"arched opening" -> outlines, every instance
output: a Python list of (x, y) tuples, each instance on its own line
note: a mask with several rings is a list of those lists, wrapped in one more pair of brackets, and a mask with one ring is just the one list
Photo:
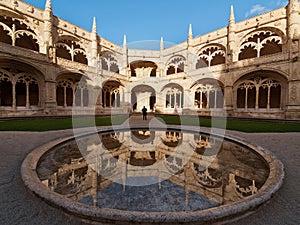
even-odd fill
[(191, 88), (193, 90), (194, 96), (194, 104), (195, 108), (202, 109), (218, 109), (223, 108), (224, 104), (224, 85), (220, 81), (212, 79), (205, 79), (197, 81)]
[(249, 110), (247, 109), (256, 110), (260, 110), (281, 109), (283, 106), (283, 101), (282, 86), (286, 84), (286, 79), (276, 72), (270, 71), (257, 71), (244, 76), (236, 84), (235, 91), (236, 89), (236, 106), (238, 109)]
[(77, 62), (84, 64), (86, 64), (87, 66), (88, 62), (86, 55), (82, 52), (77, 52), (74, 56), (74, 61)]
[(131, 101), (134, 112), (135, 111), (141, 112), (141, 111), (144, 105), (147, 109), (153, 110), (156, 103), (156, 94), (155, 90), (151, 87), (146, 85), (139, 85), (135, 87), (134, 87), (131, 92)]
[(157, 70), (157, 66), (154, 62), (148, 61), (137, 61), (130, 63), (131, 75), (133, 77), (138, 77), (142, 78), (147, 77), (156, 77)]
[(281, 37), (277, 33), (270, 30), (260, 30), (254, 32), (247, 37), (243, 42), (240, 48), (239, 59), (240, 60), (254, 58), (278, 53), (282, 52), (282, 46), (283, 42)]
[(184, 94), (183, 87), (177, 84), (173, 83), (166, 85), (162, 90), (163, 95), (164, 93), (165, 103), (165, 108), (168, 109), (173, 109), (175, 110), (183, 108), (183, 104)]
[(225, 54), (226, 56), (225, 48), (222, 46), (210, 45), (205, 47), (200, 51), (196, 65), (196, 69), (213, 66), (223, 64), (225, 64)]
[(20, 37), (16, 39), (15, 45), (23, 48), (29, 49), (35, 51), (39, 51), (39, 46), (36, 39), (33, 38), (32, 35), (29, 35), (25, 33), (22, 35), (20, 35)]
[(39, 88), (37, 83), (32, 83), (30, 84), (29, 85), (29, 100), (31, 105), (34, 106), (38, 106), (39, 100)]
[(72, 60), (70, 52), (68, 51), (67, 46), (57, 46), (56, 49), (56, 56), (62, 58), (69, 60)]
[(16, 85), (16, 106), (24, 106), (25, 108), (26, 104), (26, 84), (22, 82), (17, 82)]
[(81, 75), (79, 74), (70, 73), (66, 74), (62, 74), (57, 77), (56, 90), (56, 101), (58, 106), (67, 107), (75, 106), (78, 107), (88, 107), (89, 105), (89, 89), (87, 83), (87, 79)]
[(199, 59), (197, 61), (196, 65), (196, 69), (198, 69), (208, 67), (208, 63), (207, 59), (203, 58), (204, 57), (199, 57)]
[(180, 73), (184, 72), (185, 66), (185, 58), (181, 56), (176, 56), (172, 58), (171, 58), (168, 63), (166, 71), (166, 74), (169, 75)]
[(18, 77), (15, 88), (16, 92), (16, 106), (24, 106), (28, 108), (31, 106), (38, 106), (39, 100), (39, 89), (37, 80), (33, 77), (29, 75), (22, 75)]
[(175, 74), (176, 73), (176, 69), (175, 66), (169, 66), (167, 70), (167, 75)]
[(213, 58), (211, 62), (211, 66), (219, 65), (221, 64), (225, 64), (225, 56), (221, 53), (217, 53), (219, 54), (216, 54)]
[(118, 62), (115, 56), (110, 52), (102, 52), (101, 54), (100, 61), (100, 63), (99, 61), (102, 70), (111, 71), (109, 72), (119, 73), (119, 69)]
[(73, 38), (72, 37), (68, 37), (71, 39), (62, 39), (56, 43), (56, 55), (57, 57), (62, 58), (80, 63), (88, 65), (87, 55), (85, 51), (75, 40), (70, 40)]
[[(21, 110), (23, 107), (27, 109), (35, 109), (40, 107), (42, 86), (41, 88), (42, 75), (41, 72), (37, 70), (33, 67), (27, 64), (13, 60), (0, 59), (0, 106), (10, 107), (15, 110)], [(22, 108), (16, 108), (20, 106)]]
[(10, 108), (13, 104), (13, 95), (12, 91), (13, 91), (12, 87), (13, 87), (12, 83), (10, 79), (11, 78), (8, 74), (7, 76), (2, 70), (0, 73), (0, 106), (10, 106)]
[(39, 51), (39, 46), (37, 38), (37, 36), (34, 31), (30, 29), (27, 25), (15, 18), (13, 18), (5, 16), (0, 16), (0, 42), (2, 42), (16, 46), (28, 49), (35, 51)]
[(242, 49), (240, 54), (239, 55), (239, 60), (249, 59), (252, 58), (256, 58), (257, 56), (257, 50), (253, 49), (256, 47), (252, 46), (248, 46), (246, 47), (243, 49)]
[(122, 95), (121, 97), (122, 91), (122, 86), (123, 86), (120, 82), (112, 80), (110, 80), (104, 83), (102, 90), (102, 103), (104, 108), (117, 108), (121, 107), (121, 101)]
[(5, 44), (10, 44), (10, 45), (12, 44), (12, 40), (10, 36), (8, 35), (9, 31), (5, 30), (4, 29), (0, 24), (0, 42), (7, 43)]
[(275, 41), (276, 40), (271, 41), (273, 40), (267, 40), (263, 46), (263, 49), (262, 47), (260, 55), (262, 56), (274, 54), (282, 52), (282, 46), (283, 45), (279, 44), (279, 40)]

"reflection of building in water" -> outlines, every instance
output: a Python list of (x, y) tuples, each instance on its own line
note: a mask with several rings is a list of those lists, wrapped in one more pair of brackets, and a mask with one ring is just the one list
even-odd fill
[[(256, 193), (259, 188), (264, 184), (269, 172), (264, 161), (254, 154), (236, 145), (225, 142), (221, 145), (221, 149), (215, 154), (198, 153), (197, 149), (205, 149), (209, 151), (222, 142), (217, 139), (201, 135), (169, 131), (155, 131), (155, 138), (150, 142), (140, 144), (133, 141), (134, 133), (141, 135), (151, 136), (148, 131), (125, 132), (96, 135), (80, 140), (78, 144), (82, 147), (82, 156), (74, 143), (60, 147), (48, 154), (40, 163), (38, 171), (41, 180), (52, 190), (75, 200), (79, 200), (89, 196), (93, 197), (94, 205), (97, 205), (97, 193), (108, 187), (114, 182), (122, 182), (125, 191), (127, 178), (132, 177), (156, 177), (159, 188), (160, 182), (166, 179), (184, 189), (186, 193), (187, 202), (191, 191), (221, 204), (225, 204), (239, 200)], [(173, 141), (181, 141), (180, 148), (166, 144), (164, 140)], [(121, 142), (117, 137), (123, 137)]]

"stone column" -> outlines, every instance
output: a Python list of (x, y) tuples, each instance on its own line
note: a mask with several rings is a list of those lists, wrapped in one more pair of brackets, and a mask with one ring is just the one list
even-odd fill
[(233, 87), (231, 86), (226, 86), (224, 92), (224, 108), (226, 111), (228, 116), (231, 116), (233, 113)]
[(195, 92), (191, 92), (191, 90), (189, 89), (185, 89), (184, 92), (184, 97), (183, 110), (183, 114), (193, 114), (198, 113), (194, 111), (194, 108)]
[(30, 97), (29, 88), (29, 83), (26, 83), (26, 109), (29, 109), (30, 107), (30, 100), (29, 95)]
[(12, 107), (15, 112), (16, 108), (16, 82), (12, 82), (12, 95), (13, 99), (12, 103)]
[[(55, 112), (53, 111), (56, 111), (57, 104), (56, 99), (56, 82), (52, 80), (46, 80), (45, 83), (45, 98), (44, 109), (46, 114), (51, 114)], [(43, 96), (40, 96), (40, 100), (42, 97)], [(42, 89), (42, 87), (38, 87), (41, 89)]]
[(156, 111), (158, 112), (162, 112), (164, 111), (166, 99), (165, 100), (166, 96), (166, 93), (156, 93)]

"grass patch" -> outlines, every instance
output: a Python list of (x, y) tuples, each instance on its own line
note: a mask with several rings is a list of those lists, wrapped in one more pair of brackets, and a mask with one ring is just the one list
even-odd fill
[[(229, 130), (234, 130), (251, 133), (270, 132), (268, 133), (277, 132), (300, 132), (300, 122), (291, 123), (293, 122), (276, 122), (247, 120), (229, 119), (225, 120), (217, 118), (213, 120), (213, 126), (217, 128), (225, 128)], [(0, 131), (45, 131), (56, 130), (73, 129), (72, 118), (48, 118), (46, 119), (36, 119), (18, 120), (0, 121)], [(111, 117), (109, 116), (92, 118), (94, 117), (78, 117), (76, 120), (76, 124), (75, 128), (92, 127), (96, 122), (96, 126), (109, 126), (122, 124), (129, 117), (125, 115), (123, 116), (115, 116)], [(212, 126), (212, 120), (207, 118), (203, 118), (184, 116), (159, 115), (157, 118), (164, 121), (166, 124), (175, 125), (186, 125), (195, 126), (210, 127)]]
[[(225, 128), (229, 130), (234, 130), (243, 132), (254, 133), (259, 133), (266, 132), (264, 133), (281, 132), (300, 132), (300, 123), (296, 122), (294, 123), (290, 122), (262, 121), (247, 120), (229, 119), (226, 120), (217, 118), (213, 120), (213, 126), (217, 128)], [(161, 119), (167, 124), (178, 125), (184, 125), (199, 126), (208, 127), (212, 127), (212, 120), (207, 118), (203, 118), (183, 116), (182, 117), (176, 116), (161, 115), (157, 117)]]
[[(54, 118), (52, 119), (36, 119), (18, 120), (0, 121), (0, 131), (45, 131), (56, 130), (73, 129), (72, 118)], [(109, 126), (113, 124), (116, 125), (123, 123), (129, 116), (114, 116), (112, 117), (108, 116), (106, 117), (95, 117), (97, 118), (89, 117), (80, 117), (76, 118), (76, 124), (75, 128), (79, 128), (95, 126), (93, 125), (96, 124), (96, 126)]]

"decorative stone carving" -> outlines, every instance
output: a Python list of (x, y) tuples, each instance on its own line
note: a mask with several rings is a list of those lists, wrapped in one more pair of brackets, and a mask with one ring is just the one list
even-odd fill
[(28, 12), (33, 13), (34, 13), (34, 7), (30, 6), (28, 6), (27, 9)]
[(150, 67), (147, 68), (143, 67), (141, 68), (136, 68), (135, 71), (138, 78), (143, 78), (150, 77), (151, 71), (154, 69)]
[(297, 101), (298, 94), (297, 93), (297, 86), (295, 85), (293, 85), (290, 92), (290, 99), (292, 103), (296, 103)]

